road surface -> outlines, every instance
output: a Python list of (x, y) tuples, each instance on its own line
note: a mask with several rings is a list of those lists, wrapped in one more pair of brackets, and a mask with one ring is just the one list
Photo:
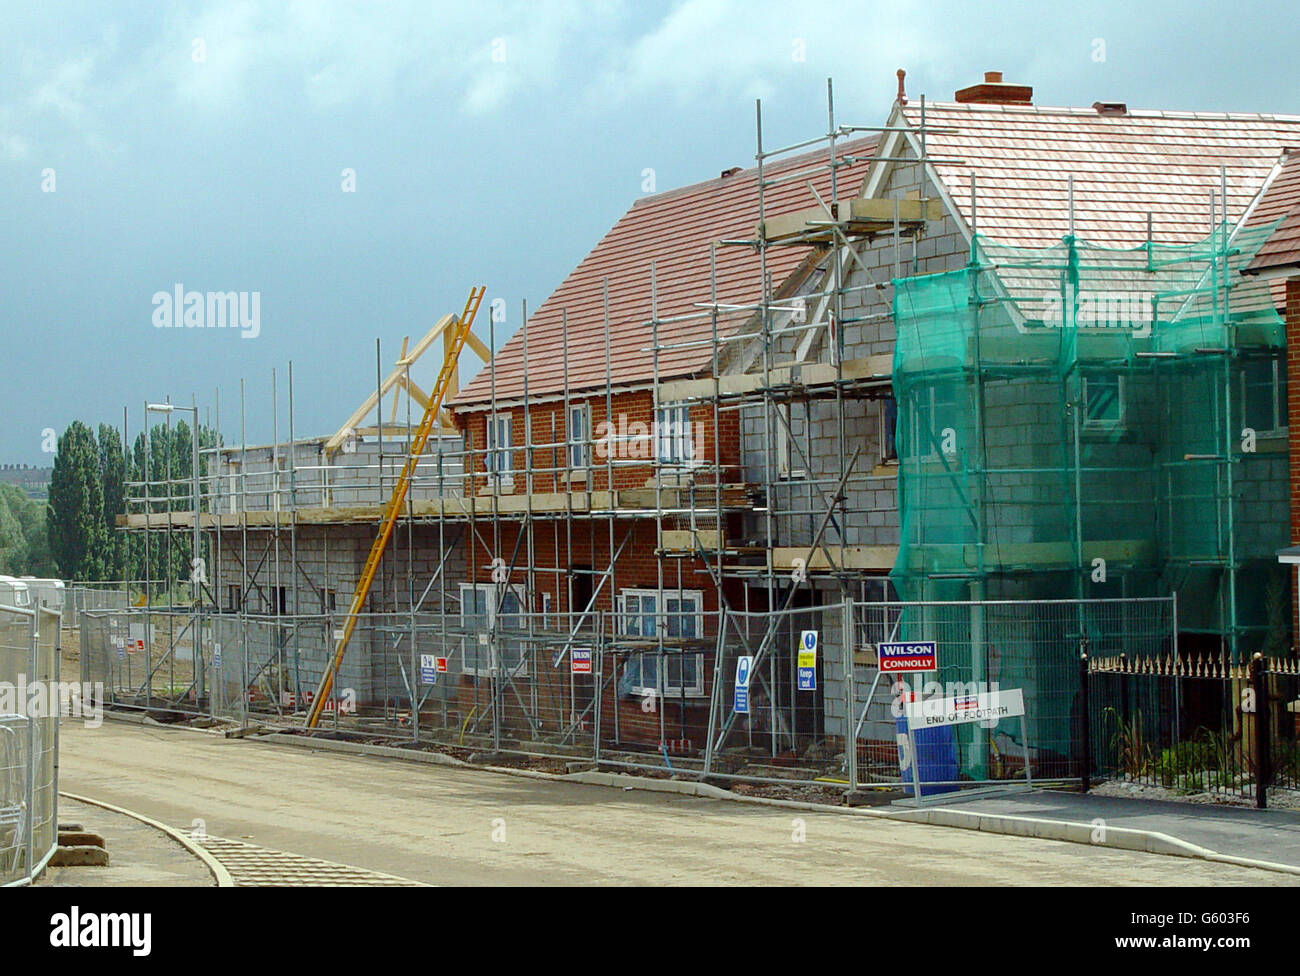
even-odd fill
[(333, 753), (108, 720), (96, 730), (65, 719), (61, 742), (61, 788), (132, 809), (179, 828), (200, 826), (213, 836), (354, 866), (432, 884), (465, 885), (881, 885), (904, 883), (943, 885), (1279, 885), (1300, 883), (1297, 877), (1195, 860), (962, 830), (672, 795), (537, 780), (488, 772)]

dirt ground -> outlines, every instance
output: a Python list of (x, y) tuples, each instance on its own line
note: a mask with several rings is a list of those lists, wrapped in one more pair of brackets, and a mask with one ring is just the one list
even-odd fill
[(899, 882), (936, 885), (1285, 885), (1300, 882), (1296, 877), (1187, 859), (954, 829), (636, 791), (625, 791), (367, 757), (355, 757), (168, 728), (109, 721), (96, 730), (65, 720), (62, 734), (61, 775), (63, 788), (125, 806), (184, 829), (200, 820), (210, 834), (438, 884), (777, 885), (807, 884), (882, 885)]

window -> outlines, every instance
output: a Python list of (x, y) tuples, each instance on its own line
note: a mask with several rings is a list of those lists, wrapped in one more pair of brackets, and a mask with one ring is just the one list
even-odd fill
[(567, 430), (568, 440), (568, 464), (571, 469), (582, 470), (588, 468), (591, 462), (591, 428), (589, 403), (571, 403), (568, 408)]
[(1276, 357), (1247, 358), (1242, 367), (1241, 380), (1242, 427), (1253, 429), (1257, 435), (1268, 434), (1279, 434), (1287, 428), (1287, 384), (1285, 363)]
[(242, 589), (240, 585), (234, 584), (228, 584), (227, 590), (228, 592), (228, 602), (227, 609), (232, 612), (239, 612), (242, 608)]
[(880, 423), (879, 440), (881, 447), (881, 462), (897, 462), (896, 438), (897, 416), (897, 402), (894, 397), (890, 396), (879, 401), (879, 419)]
[[(523, 662), (523, 641), (501, 636), (500, 631), (518, 631), (524, 626), (522, 615), (526, 602), (524, 588), (516, 584), (508, 586), (491, 583), (461, 583), (460, 587), (461, 603), (461, 623), (467, 632), (462, 639), (462, 671), (467, 674), (492, 675), (494, 663), (511, 673), (518, 670)], [(493, 662), (490, 633), (494, 627), (498, 629), (497, 648), (501, 656), (499, 661)]]
[(677, 638), (699, 638), (703, 632), (702, 594), (699, 590), (667, 591), (628, 589), (619, 594), (619, 628), (623, 636), (656, 639), (661, 633), (665, 638), (665, 653), (645, 652), (629, 655), (620, 685), (620, 693), (640, 696), (653, 692), (667, 699), (686, 697), (704, 697), (703, 678), (704, 657), (702, 653), (677, 653)]
[(953, 447), (948, 456), (956, 453), (957, 444), (955, 435), (959, 425), (960, 415), (957, 406), (956, 394), (951, 383), (917, 390), (911, 397), (910, 403), (914, 405), (909, 430), (911, 436), (907, 446), (909, 458), (927, 460), (938, 460), (940, 448)]
[(656, 414), (657, 437), (657, 460), (664, 465), (688, 465), (695, 461), (692, 441), (688, 407), (684, 405), (660, 407)]
[(776, 444), (779, 478), (787, 480), (803, 479), (807, 476), (803, 464), (803, 453), (796, 441), (805, 434), (807, 428), (806, 411), (803, 417), (793, 415), (792, 405), (787, 402), (776, 405), (780, 415), (776, 421)]
[(1125, 390), (1124, 377), (1117, 375), (1083, 376), (1084, 429), (1111, 429), (1121, 426), (1124, 422), (1125, 408)]
[(237, 500), (240, 496), (241, 490), (241, 471), (238, 460), (230, 459), (228, 463), (229, 500), (228, 504), (230, 513), (234, 515), (237, 511)]
[(336, 599), (336, 594), (335, 590), (326, 588), (321, 588), (322, 612), (330, 612), (337, 610)]
[(512, 483), (512, 427), (510, 415), (490, 415), (487, 422), (486, 468), (491, 483), (508, 485)]

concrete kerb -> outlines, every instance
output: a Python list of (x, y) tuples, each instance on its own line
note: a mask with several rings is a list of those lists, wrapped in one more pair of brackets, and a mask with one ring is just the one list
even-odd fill
[(74, 801), (94, 806), (135, 819), (163, 833), (201, 861), (212, 875), (217, 887), (234, 887), (234, 881), (228, 870), (207, 851), (193, 842), (182, 833), (163, 823), (140, 813), (93, 798), (60, 790), (60, 795)]
[(395, 747), (306, 737), (281, 733), (271, 733), (250, 737), (254, 740), (316, 750), (375, 756), (503, 774), (548, 781), (676, 794), (811, 812), (839, 814), (980, 831), (1164, 855), (1186, 857), (1300, 876), (1300, 866), (1238, 857), (1217, 852), (1160, 832), (1088, 823), (1079, 823), (1001, 814), (995, 815), (942, 807), (893, 811), (879, 808), (831, 806), (803, 801), (742, 795), (693, 780), (658, 779), (611, 772), (591, 771), (561, 774), (466, 762), (443, 754)]

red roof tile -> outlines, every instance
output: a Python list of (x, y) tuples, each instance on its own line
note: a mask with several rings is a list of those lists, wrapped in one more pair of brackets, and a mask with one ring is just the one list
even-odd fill
[(1292, 152), (1283, 157), (1278, 173), (1264, 190), (1248, 222), (1253, 225), (1267, 224), (1280, 219), (1281, 223), (1257, 253), (1248, 270), (1253, 271), (1300, 265), (1300, 152)]
[[(758, 221), (758, 184), (756, 167), (717, 179), (639, 199), (527, 321), (529, 396), (562, 392), (565, 385), (562, 316), (568, 312), (568, 380), (571, 391), (604, 387), (606, 378), (602, 283), (608, 278), (611, 375), (614, 383), (642, 382), (653, 377), (650, 264), (656, 266), (658, 315), (661, 320), (701, 312), (694, 304), (710, 301), (710, 243), (722, 240), (753, 239)], [(493, 366), (497, 399), (523, 396), (523, 338), (521, 329), (450, 403), (453, 408), (491, 399)], [(743, 305), (760, 298), (759, 254), (749, 247), (727, 246), (716, 249), (718, 302)], [(807, 185), (810, 181), (824, 200), (829, 201), (829, 172), (822, 171), (765, 188), (765, 209), (768, 216), (818, 205)], [(660, 351), (660, 377), (685, 376), (706, 370), (712, 364), (712, 350), (706, 345), (692, 349)], [(780, 246), (767, 248), (767, 266), (775, 290), (806, 262), (811, 252), (808, 247)], [(660, 344), (710, 339), (712, 328), (708, 316), (700, 315), (694, 321), (660, 324)], [(827, 161), (825, 150), (789, 157), (764, 167), (765, 178), (796, 172)], [(865, 160), (839, 167), (837, 193), (843, 199), (858, 193), (867, 165)], [(874, 138), (840, 142), (836, 156), (867, 157), (874, 150)], [(720, 334), (734, 334), (749, 316), (735, 313), (719, 323)]]
[[(976, 173), (978, 231), (1000, 242), (1020, 246), (1044, 246), (1068, 233), (1068, 176), (1074, 176), (1075, 235), (1097, 244), (1134, 247), (1146, 239), (1147, 213), (1152, 215), (1154, 238), (1163, 243), (1189, 243), (1205, 238), (1209, 228), (1209, 195), (1220, 188), (1220, 166), (1227, 166), (1228, 218), (1239, 220), (1260, 189), (1284, 148), (1300, 146), (1300, 117), (1135, 111), (1125, 115), (1100, 115), (1093, 109), (978, 104), (926, 103), (926, 150), (952, 201), (970, 223), (970, 174)], [(920, 124), (920, 105), (913, 101), (903, 111), (912, 127)]]

